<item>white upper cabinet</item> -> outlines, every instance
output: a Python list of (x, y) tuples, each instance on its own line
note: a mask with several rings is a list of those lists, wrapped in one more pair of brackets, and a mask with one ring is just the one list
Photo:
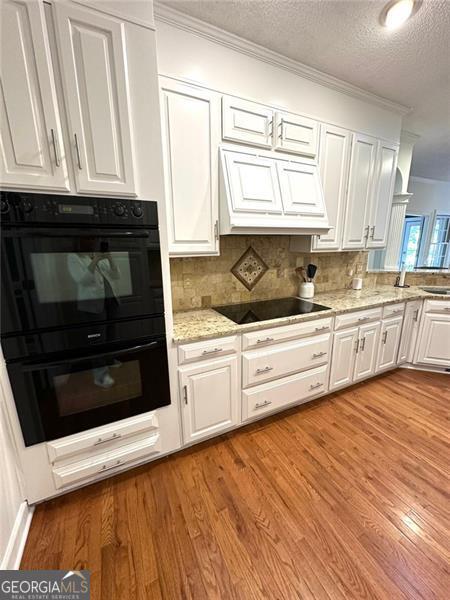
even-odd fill
[(277, 166), (279, 177), (284, 213), (287, 215), (296, 215), (308, 217), (326, 217), (326, 213), (319, 172), (316, 166), (314, 165), (291, 161), (277, 161)]
[(326, 209), (330, 228), (329, 232), (313, 238), (312, 250), (339, 250), (341, 245), (343, 230), (348, 177), (351, 143), (351, 133), (343, 129), (328, 125), (322, 125), (321, 129), (319, 163)]
[(359, 328), (359, 342), (357, 347), (357, 351), (355, 364), (354, 381), (358, 381), (369, 377), (375, 374), (377, 356), (379, 339), (381, 324), (380, 322), (366, 324)]
[(372, 190), (377, 150), (377, 140), (354, 132), (352, 141), (352, 145), (347, 200), (344, 222), (344, 228), (342, 249), (347, 250), (364, 248), (369, 229), (368, 220)]
[(380, 141), (378, 144), (377, 157), (372, 198), (369, 218), (368, 222), (370, 227), (367, 242), (367, 248), (381, 248), (385, 246), (387, 241), (387, 236), (391, 211), (398, 154), (398, 145), (394, 145)]
[(262, 157), (256, 154), (248, 154), (224, 151), (225, 160), (232, 206), (233, 210), (237, 212), (272, 214), (282, 214), (282, 205), (277, 172), (276, 163), (273, 159)]
[(54, 6), (58, 33), (59, 54), (61, 58), (64, 94), (68, 111), (70, 141), (75, 171), (77, 191), (83, 193), (95, 193), (129, 195), (136, 195), (133, 167), (133, 154), (130, 107), (127, 74), (125, 34), (123, 24), (111, 18), (65, 3), (56, 2)]
[(222, 101), (222, 135), (223, 139), (259, 146), (266, 148), (272, 148), (273, 121), (274, 115), (272, 109), (256, 103), (229, 96), (223, 96)]
[(1, 4), (1, 35), (0, 58), (1, 84), (0, 105), (1, 137), (0, 150), (1, 156), (0, 184), (10, 187), (29, 189), (46, 189), (64, 191), (69, 189), (68, 178), (49, 47), (42, 3), (31, 0), (3, 0)]
[(318, 122), (308, 118), (289, 113), (276, 112), (274, 135), (274, 149), (303, 155), (313, 158), (317, 156), (319, 139), (319, 126)]
[(188, 255), (217, 254), (219, 250), (218, 233), (218, 146), (220, 138), (220, 97), (215, 93), (192, 86), (181, 84), (167, 78), (160, 78), (165, 186), (169, 232), (169, 252), (173, 255)]

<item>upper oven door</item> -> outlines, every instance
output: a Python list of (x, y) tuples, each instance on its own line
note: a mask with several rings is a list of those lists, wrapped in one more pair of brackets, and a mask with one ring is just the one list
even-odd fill
[(157, 229), (134, 229), (126, 230), (112, 229), (20, 227), (5, 227), (2, 231), (2, 298), (1, 307), (2, 335), (54, 327), (63, 327), (164, 313), (159, 236)]

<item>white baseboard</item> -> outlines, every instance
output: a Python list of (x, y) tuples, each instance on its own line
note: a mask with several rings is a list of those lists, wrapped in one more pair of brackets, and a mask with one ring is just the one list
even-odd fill
[(449, 374), (449, 371), (444, 367), (438, 367), (426, 366), (418, 365), (410, 363), (405, 363), (398, 366), (401, 368), (430, 372), (446, 374)]
[(0, 570), (16, 570), (20, 568), (20, 564), (31, 523), (34, 510), (34, 507), (30, 507), (27, 502), (23, 502), (20, 506), (18, 511), (16, 517), (6, 549), (0, 565)]

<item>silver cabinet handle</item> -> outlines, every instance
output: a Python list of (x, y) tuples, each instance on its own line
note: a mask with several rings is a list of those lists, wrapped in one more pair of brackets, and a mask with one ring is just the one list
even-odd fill
[(188, 400), (187, 385), (184, 385), (183, 388), (183, 398), (184, 402), (187, 406), (188, 403)]
[(273, 368), (273, 367), (268, 366), (262, 369), (258, 369), (256, 370), (256, 374), (261, 374), (269, 372), (274, 369)]
[(78, 168), (81, 170), (82, 168), (79, 146), (77, 134), (75, 133), (74, 132), (74, 137), (76, 153), (77, 157)]
[(51, 129), (51, 135), (53, 148), (54, 152), (55, 162), (56, 167), (60, 167), (60, 159), (59, 148), (56, 136), (55, 135), (54, 129)]
[(403, 309), (396, 309), (398, 310), (394, 310), (393, 309), (392, 314), (401, 314), (403, 313)]
[(263, 339), (257, 339), (257, 342), (255, 343), (259, 344), (267, 342), (274, 341), (274, 338), (270, 337), (267, 337)]
[(255, 410), (265, 407), (272, 404), (272, 401), (266, 400), (262, 402), (260, 402), (255, 404), (254, 409)]
[(416, 322), (418, 321), (419, 308), (418, 310), (417, 308), (414, 312), (413, 320)]
[(201, 353), (204, 355), (206, 355), (218, 353), (223, 351), (223, 348), (215, 348), (211, 350), (205, 350)]
[(383, 335), (382, 339), (382, 343), (385, 344), (386, 344), (388, 334), (388, 330), (386, 330)]
[(268, 137), (272, 137), (273, 135), (273, 119), (267, 122), (267, 126), (268, 134), (267, 132)]
[(371, 318), (368, 316), (363, 316), (365, 317), (360, 317), (359, 316), (358, 321), (365, 321)]
[(445, 311), (450, 311), (450, 307), (445, 307)]
[(364, 239), (367, 241), (369, 237), (370, 226), (369, 225), (365, 227)]
[(284, 131), (284, 122), (282, 119), (280, 122), (280, 133), (278, 137), (282, 140), (283, 139)]
[(309, 389), (311, 390), (316, 389), (324, 385), (323, 383), (319, 382), (315, 384), (311, 384)]
[(103, 465), (99, 471), (97, 472), (101, 473), (115, 468), (121, 465), (122, 463), (123, 462), (119, 459), (114, 464), (109, 466)]
[(320, 327), (315, 327), (315, 331), (317, 332), (325, 330), (328, 330), (329, 328), (329, 326), (324, 326)]
[(365, 348), (366, 337), (363, 337), (361, 341), (361, 349), (360, 347), (361, 352), (363, 352)]
[(214, 236), (216, 241), (220, 240), (219, 239), (219, 222), (220, 221), (216, 220), (214, 226)]
[(122, 437), (120, 433), (113, 433), (113, 435), (107, 438), (105, 438), (99, 437), (98, 440), (92, 445), (96, 446), (112, 441), (113, 441)]
[(356, 341), (355, 354), (358, 354), (359, 350), (359, 347), (360, 341), (358, 338)]
[(370, 236), (373, 241), (374, 238), (375, 230), (375, 226), (372, 226), (371, 228), (371, 232)]
[(317, 353), (313, 353), (312, 356), (312, 358), (318, 358), (326, 355), (328, 353), (327, 352), (322, 352), (324, 351)]

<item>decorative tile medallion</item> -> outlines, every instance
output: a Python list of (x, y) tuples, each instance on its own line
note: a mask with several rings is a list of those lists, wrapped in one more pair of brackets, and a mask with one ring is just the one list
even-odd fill
[(250, 245), (245, 253), (240, 258), (231, 269), (232, 274), (249, 290), (251, 291), (268, 270), (268, 266), (255, 250)]

